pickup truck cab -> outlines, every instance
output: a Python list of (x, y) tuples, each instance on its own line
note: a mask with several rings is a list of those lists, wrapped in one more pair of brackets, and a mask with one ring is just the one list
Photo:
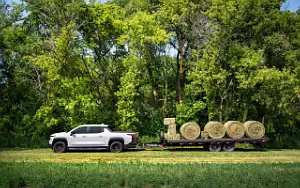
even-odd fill
[(114, 132), (110, 129), (108, 125), (102, 124), (95, 124), (91, 125), (82, 125), (75, 128), (68, 132), (63, 132), (52, 134), (49, 141), (49, 146), (54, 152), (61, 153), (66, 151), (71, 148), (105, 148), (112, 152), (120, 152), (127, 148), (131, 148), (136, 147), (136, 134), (133, 132)]

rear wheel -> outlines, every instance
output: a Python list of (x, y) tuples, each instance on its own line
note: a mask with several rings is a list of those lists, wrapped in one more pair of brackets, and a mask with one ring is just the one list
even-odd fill
[(62, 153), (66, 151), (67, 150), (66, 143), (62, 141), (57, 141), (53, 146), (53, 151), (56, 153)]
[(111, 152), (122, 152), (123, 150), (123, 144), (122, 143), (118, 141), (115, 141), (110, 144), (110, 148), (109, 148)]
[(210, 143), (209, 150), (209, 151), (213, 152), (217, 152), (221, 151), (222, 148), (221, 145), (216, 143), (212, 143), (211, 145)]
[(230, 152), (234, 151), (234, 144), (232, 143), (230, 144), (224, 144), (223, 147), (223, 151)]

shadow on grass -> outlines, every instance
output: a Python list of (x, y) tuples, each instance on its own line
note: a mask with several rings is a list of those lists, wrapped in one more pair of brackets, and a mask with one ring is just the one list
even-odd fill
[(45, 148), (0, 148), (0, 152), (5, 151), (23, 151), (27, 150), (40, 149), (47, 149)]
[[(209, 152), (208, 150), (203, 148), (204, 147), (167, 147), (163, 148), (155, 147), (147, 147), (143, 148), (140, 147), (136, 148), (132, 148), (124, 150), (124, 152), (139, 152), (143, 151), (156, 152), (166, 151), (175, 152)], [(105, 153), (110, 152), (106, 149), (100, 148), (99, 149), (95, 148), (73, 148), (68, 150), (68, 152), (73, 153), (89, 153), (96, 152)], [(276, 149), (256, 148), (235, 148), (234, 152), (260, 152), (277, 151), (281, 151), (284, 149)], [(49, 148), (0, 148), (0, 152), (11, 151), (21, 151), (32, 150), (47, 149), (52, 150)]]
[[(201, 147), (188, 148), (184, 147), (169, 147), (165, 148), (146, 148), (128, 149), (123, 151), (125, 152), (129, 152), (131, 153), (144, 151), (153, 152), (169, 151), (170, 152), (209, 152), (208, 150)], [(101, 152), (105, 153), (110, 152), (106, 149), (70, 149), (72, 150), (68, 150), (68, 152), (73, 153), (77, 153), (86, 152), (90, 153), (91, 152)], [(266, 152), (270, 151), (270, 150), (263, 148), (255, 148), (247, 149), (241, 148), (237, 148), (233, 151), (240, 152)], [(274, 151), (282, 151), (280, 150), (271, 150)]]
[[(165, 149), (172, 152), (188, 152), (186, 151), (191, 152), (211, 152), (206, 149), (202, 148), (198, 147), (200, 148), (171, 148)], [(267, 152), (270, 151), (264, 148), (257, 148), (249, 149), (237, 148), (232, 152), (252, 152), (256, 151), (263, 152)]]
[[(68, 152), (71, 153), (90, 153), (95, 152), (99, 153), (97, 152), (105, 153), (110, 152), (106, 149), (102, 149), (88, 148), (77, 148), (75, 149), (69, 149)], [(143, 149), (127, 149), (122, 152), (133, 152), (146, 151)]]

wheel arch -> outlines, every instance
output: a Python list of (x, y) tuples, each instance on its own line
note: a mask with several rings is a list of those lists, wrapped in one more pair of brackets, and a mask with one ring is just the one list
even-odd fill
[(114, 141), (118, 141), (121, 142), (124, 146), (124, 138), (120, 137), (112, 137), (114, 138), (110, 138), (108, 142), (108, 146), (112, 145), (110, 144), (113, 143)]
[(62, 137), (56, 137), (58, 138), (54, 138), (52, 144), (51, 148), (53, 148), (54, 144), (59, 141), (61, 141), (65, 142), (67, 148), (68, 146), (68, 142), (66, 138)]

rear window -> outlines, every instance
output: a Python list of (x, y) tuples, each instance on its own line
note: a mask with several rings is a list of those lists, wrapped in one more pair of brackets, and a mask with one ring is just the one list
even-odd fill
[(90, 129), (89, 133), (99, 133), (103, 132), (103, 127), (96, 127), (92, 126), (94, 127), (89, 127)]

